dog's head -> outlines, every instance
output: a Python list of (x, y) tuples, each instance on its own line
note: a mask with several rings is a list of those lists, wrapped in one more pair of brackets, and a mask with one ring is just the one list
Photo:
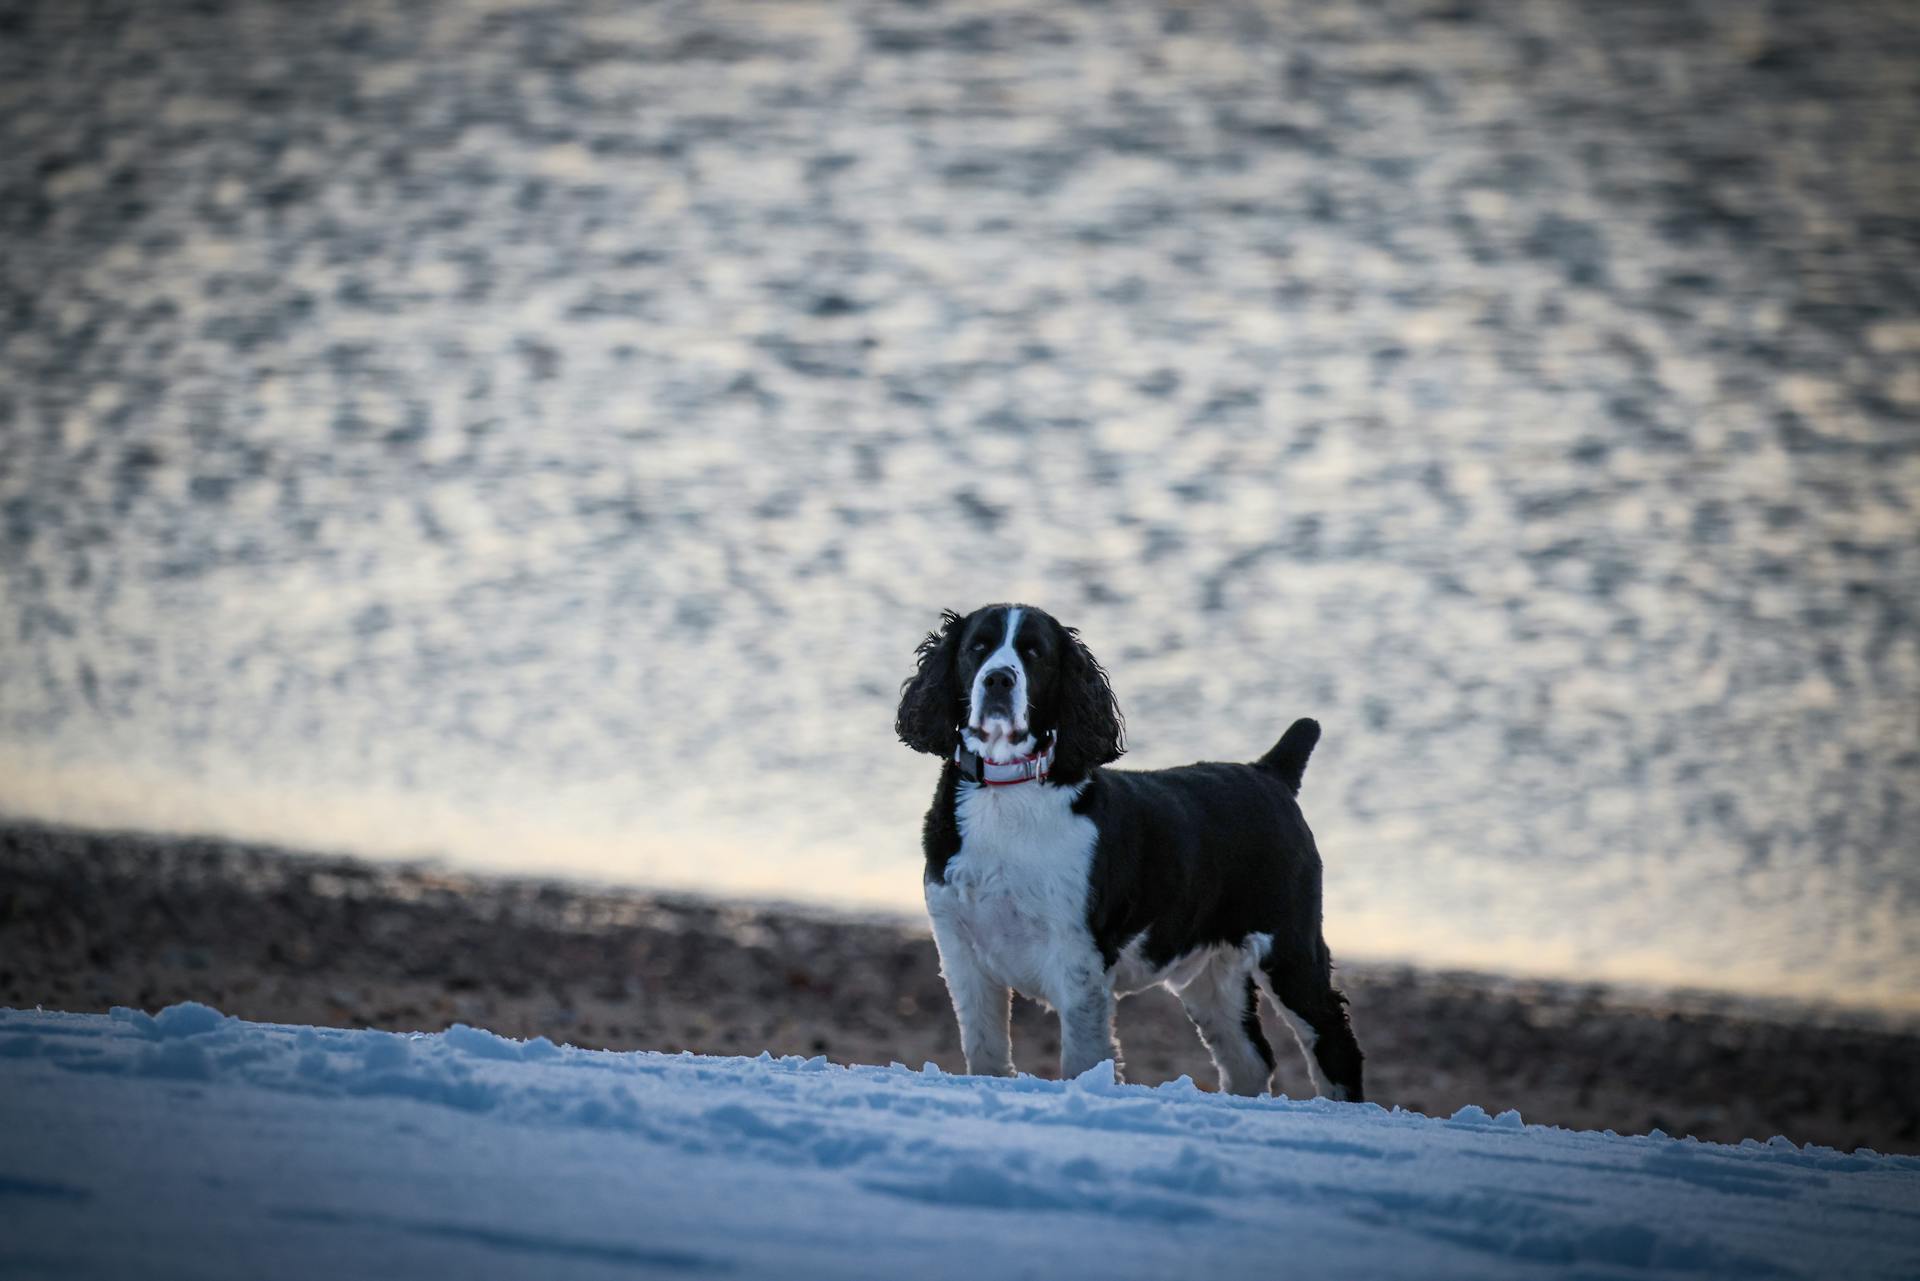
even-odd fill
[(1106, 674), (1075, 633), (1044, 611), (1025, 605), (993, 604), (964, 615), (943, 613), (941, 630), (929, 634), (918, 647), (918, 670), (904, 683), (895, 727), (902, 741), (916, 750), (947, 757), (963, 742), (988, 760), (1004, 761), (1041, 750), (1051, 736), (1056, 754), (1051, 776), (1063, 782), (1081, 778), (1094, 767), (1116, 760), (1124, 750), (1124, 723)]

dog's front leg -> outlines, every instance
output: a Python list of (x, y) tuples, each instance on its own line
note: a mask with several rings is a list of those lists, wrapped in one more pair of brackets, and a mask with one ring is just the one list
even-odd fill
[(1071, 1080), (1106, 1060), (1113, 1060), (1117, 1079), (1121, 1068), (1120, 1051), (1114, 1036), (1114, 996), (1103, 969), (1091, 960), (1087, 965), (1073, 967), (1067, 982), (1053, 1001), (1060, 1014), (1061, 1030), (1061, 1080)]
[(973, 1075), (1014, 1076), (1010, 1028), (1011, 989), (994, 982), (981, 967), (971, 943), (949, 922), (936, 912), (931, 917), (942, 970), (957, 1017), (968, 1074)]

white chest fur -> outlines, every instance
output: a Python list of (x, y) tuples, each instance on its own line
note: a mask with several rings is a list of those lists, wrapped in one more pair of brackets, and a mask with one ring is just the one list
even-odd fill
[(927, 904), (937, 928), (950, 929), (968, 944), (981, 969), (996, 982), (1053, 1005), (1059, 1006), (1075, 973), (1084, 973), (1093, 944), (1087, 920), (1090, 867), (1098, 834), (1093, 822), (1070, 808), (1081, 787), (1063, 788), (1037, 783), (995, 788), (962, 782), (956, 800), (961, 849), (946, 865), (943, 884), (927, 885)]

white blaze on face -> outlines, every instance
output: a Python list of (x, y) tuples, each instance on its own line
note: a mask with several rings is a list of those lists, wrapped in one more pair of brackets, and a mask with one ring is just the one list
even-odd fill
[[(1029, 683), (1027, 673), (1016, 644), (1023, 610), (1017, 607), (1008, 607), (1002, 643), (982, 661), (975, 674), (970, 693), (969, 748), (985, 758), (1001, 762), (1030, 753), (1034, 743), (1029, 731)], [(1014, 680), (1011, 697), (1012, 721), (998, 712), (989, 717), (984, 715), (986, 696), (986, 675), (1001, 669), (1011, 670)]]

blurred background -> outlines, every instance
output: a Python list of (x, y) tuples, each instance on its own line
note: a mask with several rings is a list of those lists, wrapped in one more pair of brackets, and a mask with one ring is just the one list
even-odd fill
[(1037, 0), (145, 4), (0, 0), (0, 810), (16, 820), (214, 836), (481, 870), (913, 914), (919, 901), (918, 826), (936, 770), (892, 738), (896, 689), (939, 609), (1027, 599), (1080, 627), (1120, 692), (1138, 767), (1257, 755), (1300, 714), (1327, 728), (1302, 797), (1327, 859), (1328, 934), (1338, 957), (1828, 1001), (1909, 1018), (1920, 1002), (1920, 9), (1887, 3)]

